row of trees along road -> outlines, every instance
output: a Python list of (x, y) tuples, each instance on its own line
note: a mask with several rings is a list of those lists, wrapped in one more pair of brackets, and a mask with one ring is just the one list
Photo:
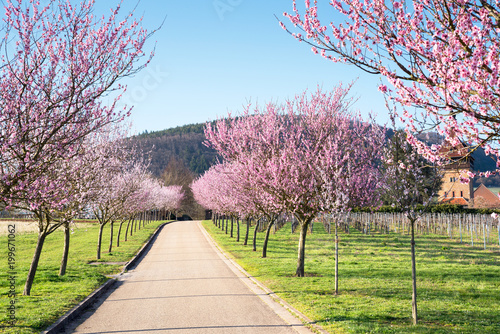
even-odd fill
[(351, 101), (347, 96), (350, 87), (339, 87), (328, 93), (319, 90), (311, 94), (305, 92), (281, 105), (269, 103), (262, 109), (250, 110), (249, 106), (241, 117), (218, 120), (214, 126), (208, 123), (206, 129), (207, 145), (215, 148), (224, 160), (224, 164), (212, 168), (193, 184), (193, 192), (199, 203), (220, 213), (239, 215), (243, 217), (264, 216), (271, 224), (281, 212), (293, 212), (300, 225), (300, 233), (296, 274), (300, 277), (304, 277), (305, 246), (308, 226), (320, 211), (343, 212), (357, 206), (375, 205), (373, 194), (380, 188), (378, 170), (375, 165), (385, 138), (384, 130), (371, 122), (363, 121), (359, 115), (350, 112)]
[[(129, 114), (129, 108), (118, 109), (116, 105), (125, 88), (119, 81), (136, 73), (150, 62), (152, 55), (146, 56), (143, 49), (151, 33), (146, 31), (130, 12), (120, 18), (120, 5), (113, 9), (108, 17), (97, 18), (93, 14), (94, 0), (86, 0), (76, 5), (64, 0), (36, 1), (6, 0), (5, 7), (0, 74), (0, 202), (4, 208), (21, 208), (33, 212), (38, 222), (38, 240), (27, 278), (23, 294), (29, 296), (45, 239), (58, 228), (64, 226), (66, 239), (60, 274), (65, 274), (69, 244), (69, 223), (86, 208), (92, 207), (102, 226), (108, 222), (131, 219), (141, 211), (163, 209), (174, 210), (182, 197), (181, 189), (163, 187), (145, 172), (145, 166), (130, 163), (131, 152), (126, 150), (119, 125)], [(112, 91), (116, 97), (104, 105), (101, 98), (108, 96)], [(108, 212), (108, 203), (113, 213)]]
[[(440, 156), (441, 145), (429, 146), (417, 139), (416, 133), (431, 129), (436, 130), (444, 137), (443, 147), (456, 147), (462, 142), (470, 147), (469, 154), (479, 147), (484, 148), (486, 154), (497, 158), (497, 170), (500, 166), (499, 135), (499, 92), (500, 7), (498, 1), (482, 0), (452, 0), (448, 1), (430, 0), (396, 1), (370, 0), (340, 0), (318, 5), (318, 1), (305, 0), (303, 8), (297, 5), (297, 0), (292, 0), (292, 12), (283, 14), (291, 25), (280, 21), (281, 26), (296, 39), (310, 45), (313, 52), (331, 61), (353, 65), (368, 73), (381, 76), (383, 80), (378, 89), (402, 108), (395, 114), (405, 126), (407, 140), (419, 154), (424, 156), (431, 162), (443, 163)], [(332, 14), (337, 20), (326, 23), (328, 5), (333, 8)], [(474, 173), (464, 171), (461, 180), (467, 183)], [(412, 200), (395, 201), (404, 207)], [(413, 323), (417, 323), (416, 305), (414, 305)], [(407, 164), (408, 170), (416, 170), (415, 164)], [(478, 174), (488, 177), (491, 173), (486, 172)], [(407, 210), (409, 218), (414, 210)]]
[[(423, 212), (416, 207), (427, 207), (440, 187), (441, 175), (438, 168), (431, 168), (409, 143), (404, 132), (398, 130), (388, 139), (385, 129), (350, 112), (349, 88), (339, 86), (328, 94), (319, 90), (309, 95), (305, 92), (282, 105), (270, 103), (262, 109), (246, 109), (241, 117), (222, 119), (213, 124), (207, 123), (206, 128), (207, 145), (215, 148), (224, 160), (219, 164), (214, 166), (194, 182), (191, 187), (197, 201), (205, 207), (213, 210), (216, 216), (231, 217), (231, 238), (233, 234), (233, 219), (237, 221), (237, 241), (239, 241), (239, 219), (246, 220), (245, 246), (248, 239), (249, 218), (267, 222), (262, 254), (266, 258), (269, 235), (273, 226), (288, 213), (293, 214), (300, 228), (296, 275), (302, 278), (305, 274), (305, 244), (308, 228), (316, 216), (328, 214), (335, 227), (335, 294), (339, 292), (338, 281), (339, 238), (337, 232), (339, 226), (353, 208), (377, 206), (384, 202), (398, 207), (408, 218), (411, 238), (412, 294), (412, 318), (417, 319), (416, 269), (415, 258), (415, 225)], [(254, 232), (253, 250), (255, 250), (256, 233), (261, 224), (257, 223)], [(224, 229), (224, 222), (215, 222)], [(225, 222), (226, 234), (229, 223)]]

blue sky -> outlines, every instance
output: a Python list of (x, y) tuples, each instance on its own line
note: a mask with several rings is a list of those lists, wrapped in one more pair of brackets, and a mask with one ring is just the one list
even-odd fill
[[(129, 88), (122, 102), (134, 106), (132, 116), (133, 130), (137, 132), (154, 131), (187, 124), (205, 122), (227, 115), (229, 111), (236, 115), (248, 101), (263, 104), (271, 100), (280, 102), (306, 89), (313, 90), (320, 84), (326, 91), (341, 82), (347, 83), (357, 80), (351, 94), (359, 99), (355, 106), (366, 116), (369, 112), (376, 113), (379, 125), (388, 121), (382, 95), (377, 90), (379, 77), (366, 74), (352, 66), (332, 63), (312, 53), (306, 43), (299, 43), (282, 29), (274, 16), (281, 18), (284, 11), (291, 11), (292, 0), (218, 0), (166, 1), (141, 0), (136, 9), (136, 14), (143, 17), (143, 26), (150, 30), (159, 26), (166, 15), (165, 24), (151, 39), (145, 50), (151, 50), (156, 41), (156, 54), (149, 67), (135, 76), (124, 81)], [(112, 1), (98, 1), (96, 12), (106, 12)], [(325, 18), (332, 19), (336, 13), (327, 5), (324, 9)], [(125, 0), (124, 6), (127, 10), (136, 4), (136, 0)]]

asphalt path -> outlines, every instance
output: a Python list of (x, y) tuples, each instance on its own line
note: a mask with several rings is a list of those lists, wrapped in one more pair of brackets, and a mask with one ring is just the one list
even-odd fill
[(196, 221), (184, 221), (169, 224), (165, 226), (141, 262), (132, 270), (121, 276), (114, 289), (106, 294), (89, 310), (68, 327), (65, 333), (101, 333), (105, 334), (126, 333), (226, 333), (312, 333), (297, 319), (260, 289), (225, 258), (209, 238), (200, 223)]

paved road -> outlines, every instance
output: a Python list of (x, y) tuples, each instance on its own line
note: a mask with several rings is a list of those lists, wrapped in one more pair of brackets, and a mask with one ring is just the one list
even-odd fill
[(87, 311), (66, 333), (218, 333), (312, 333), (296, 319), (252, 283), (246, 282), (241, 273), (235, 268), (228, 261), (207, 238), (199, 222), (176, 222), (165, 226), (148, 253), (136, 268), (123, 275), (116, 288), (105, 296), (96, 305), (97, 309)]

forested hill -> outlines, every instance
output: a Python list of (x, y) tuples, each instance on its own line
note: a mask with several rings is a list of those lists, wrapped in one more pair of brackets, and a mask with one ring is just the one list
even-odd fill
[(170, 160), (174, 157), (184, 162), (187, 167), (197, 175), (202, 173), (217, 161), (217, 155), (215, 151), (203, 145), (205, 139), (204, 132), (205, 123), (191, 124), (154, 132), (145, 132), (130, 139), (146, 154), (149, 152), (151, 159), (150, 171), (156, 176), (160, 176)]

